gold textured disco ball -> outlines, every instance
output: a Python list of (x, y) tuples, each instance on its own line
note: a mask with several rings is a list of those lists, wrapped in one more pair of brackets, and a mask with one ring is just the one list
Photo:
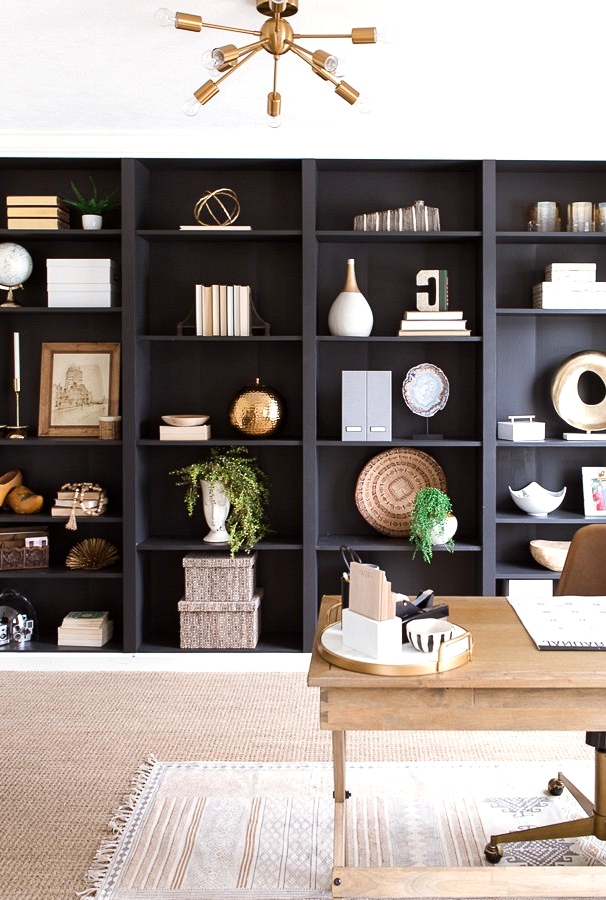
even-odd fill
[(229, 413), (229, 421), (233, 428), (245, 435), (252, 437), (264, 437), (275, 433), (283, 423), (284, 413), (284, 403), (279, 394), (273, 388), (260, 384), (260, 379), (256, 377), (254, 385), (247, 386), (237, 393), (231, 403)]

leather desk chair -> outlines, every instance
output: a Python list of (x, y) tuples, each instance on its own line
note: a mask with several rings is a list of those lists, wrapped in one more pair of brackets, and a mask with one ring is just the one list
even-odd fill
[[(606, 731), (586, 732), (586, 743), (595, 748), (595, 803), (589, 799), (559, 771), (557, 778), (550, 780), (548, 787), (551, 794), (560, 795), (566, 787), (577, 801), (587, 815), (583, 818), (504, 834), (492, 835), (484, 850), (488, 862), (497, 863), (502, 857), (501, 843), (519, 842), (594, 835), (601, 840), (606, 840)], [(590, 524), (580, 528), (574, 534), (556, 590), (556, 595), (606, 596), (606, 524)]]

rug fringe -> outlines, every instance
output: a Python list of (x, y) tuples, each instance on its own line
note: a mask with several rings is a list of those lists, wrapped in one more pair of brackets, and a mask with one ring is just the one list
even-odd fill
[(129, 792), (125, 795), (121, 803), (114, 812), (106, 827), (112, 835), (104, 840), (96, 852), (90, 867), (84, 876), (84, 881), (88, 886), (82, 891), (76, 892), (76, 896), (84, 900), (95, 900), (102, 882), (106, 875), (115, 853), (119, 845), (121, 836), (158, 760), (154, 755), (150, 754), (147, 758), (138, 768), (131, 784)]

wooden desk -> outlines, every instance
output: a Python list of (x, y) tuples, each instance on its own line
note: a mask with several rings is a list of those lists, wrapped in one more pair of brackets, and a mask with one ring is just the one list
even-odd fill
[(452, 671), (420, 676), (388, 676), (360, 674), (328, 664), (318, 653), (317, 638), (328, 623), (328, 611), (340, 598), (323, 597), (307, 683), (320, 689), (320, 728), (332, 731), (335, 802), (332, 897), (597, 897), (606, 895), (606, 876), (600, 867), (502, 867), (487, 864), (464, 868), (348, 868), (346, 858), (346, 731), (351, 730), (606, 730), (606, 654), (580, 651), (538, 651), (505, 597), (441, 597), (450, 607), (450, 619), (473, 634), (473, 661)]

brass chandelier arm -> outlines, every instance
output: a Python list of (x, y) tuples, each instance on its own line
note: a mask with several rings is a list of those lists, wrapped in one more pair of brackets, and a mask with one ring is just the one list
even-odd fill
[(222, 65), (228, 65), (233, 69), (237, 61), (243, 54), (248, 54), (252, 51), (256, 51), (265, 47), (268, 39), (264, 39), (245, 46), (238, 48), (233, 45), (228, 45), (215, 49), (221, 52), (223, 62)]
[(177, 12), (175, 16), (175, 27), (176, 29), (200, 32), (206, 28), (260, 36), (260, 31), (222, 25), (205, 21), (199, 15)]
[(375, 27), (366, 27), (362, 28), (352, 28), (351, 32), (343, 34), (293, 34), (294, 39), (322, 39), (326, 38), (331, 39), (349, 39), (355, 44), (369, 44), (377, 42), (377, 31)]
[(257, 53), (264, 48), (265, 42), (258, 42), (257, 46), (251, 45), (254, 47), (247, 55), (240, 59), (213, 83), (217, 85), (224, 81), (231, 74), (241, 67), (253, 57)]
[(311, 52), (289, 41), (289, 46), (293, 53), (294, 53), (311, 67), (314, 72), (321, 75), (322, 78), (329, 81), (337, 87), (341, 84), (341, 80), (333, 76), (332, 74), (322, 67), (317, 66), (313, 61)]

